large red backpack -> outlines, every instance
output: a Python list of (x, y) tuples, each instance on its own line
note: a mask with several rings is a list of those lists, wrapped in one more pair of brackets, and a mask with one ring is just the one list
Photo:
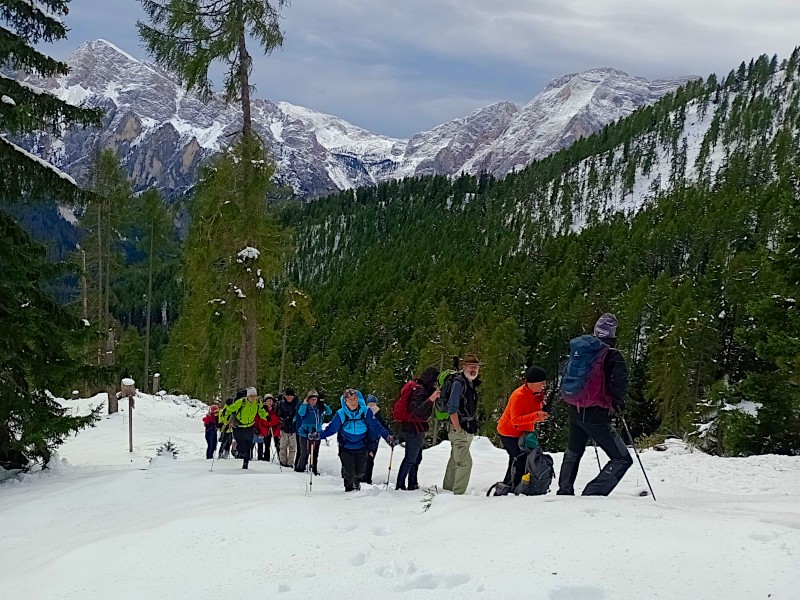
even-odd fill
[(412, 380), (406, 383), (401, 390), (399, 398), (395, 401), (392, 412), (394, 420), (401, 423), (410, 423), (418, 420), (411, 413), (409, 409), (412, 395), (415, 390), (419, 385), (416, 381)]

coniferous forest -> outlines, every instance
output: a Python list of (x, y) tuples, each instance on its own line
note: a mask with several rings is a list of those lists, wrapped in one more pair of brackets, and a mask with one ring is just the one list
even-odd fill
[[(38, 296), (40, 309), (51, 316), (23, 321), (43, 336), (34, 353), (15, 345), (3, 359), (4, 371), (17, 373), (16, 391), (3, 392), (5, 405), (13, 407), (18, 390), (49, 388), (56, 395), (109, 389), (123, 375), (147, 381), (158, 371), (164, 388), (208, 400), (229, 396), (256, 365), (261, 389), (314, 388), (334, 398), (348, 385), (376, 394), (388, 411), (404, 381), (429, 366), (449, 366), (451, 357), (474, 351), (483, 361), (480, 406), (483, 433), (494, 437), (496, 421), (527, 364), (542, 365), (555, 391), (570, 338), (589, 331), (601, 312), (614, 312), (619, 319), (618, 341), (633, 374), (626, 411), (636, 437), (682, 436), (710, 452), (728, 455), (800, 452), (800, 316), (800, 49), (787, 58), (761, 56), (725, 75), (695, 80), (648, 106), (557, 153), (498, 180), (488, 174), (407, 178), (311, 201), (284, 200), (248, 212), (226, 200), (232, 193), (248, 199), (274, 197), (270, 158), (257, 144), (241, 143), (205, 166), (191, 196), (164, 202), (155, 190), (136, 195), (111, 150), (97, 155), (92, 190), (78, 192), (50, 170), (33, 162), (5, 182), (4, 243), (2, 294), (4, 337), (15, 336), (17, 279), (67, 301), (57, 306)], [(75, 207), (81, 237), (65, 269), (51, 273), (42, 261), (44, 249), (21, 231), (15, 218), (35, 229), (40, 221), (19, 208), (30, 200)], [(100, 115), (32, 97), (28, 89), (3, 78), (2, 85), (39, 111), (27, 115), (6, 102), (2, 107), (5, 128), (21, 137), (63, 119), (91, 127)], [(56, 74), (63, 66), (20, 42), (14, 49), (18, 68)], [(556, 412), (543, 431), (545, 446), (563, 448), (565, 415)], [(43, 376), (32, 364), (49, 360), (70, 365), (71, 378)], [(69, 340), (69, 358), (44, 343), (54, 322)], [(4, 169), (22, 158), (5, 138), (0, 138)], [(40, 23), (45, 41), (66, 34), (51, 22)], [(38, 455), (47, 458), (46, 443), (37, 438)], [(75, 323), (88, 323), (81, 342)]]

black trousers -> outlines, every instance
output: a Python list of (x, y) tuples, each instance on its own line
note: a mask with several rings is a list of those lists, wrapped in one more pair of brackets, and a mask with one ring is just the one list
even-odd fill
[(257, 452), (258, 460), (270, 461), (270, 445), (274, 439), (276, 453), (276, 457), (278, 455), (280, 448), (280, 438), (278, 437), (264, 436), (264, 443), (257, 443)]
[(361, 477), (359, 481), (370, 484), (372, 484), (372, 481), (375, 457), (377, 453), (377, 447), (373, 450), (368, 450), (366, 458), (366, 462), (363, 476)]
[(523, 470), (522, 466), (515, 468), (518, 460), (525, 460), (518, 457), (523, 456), (527, 455), (519, 446), (519, 438), (515, 437), (501, 435), (500, 438), (503, 447), (509, 455), (508, 467), (503, 482), (515, 488), (520, 482), (523, 474)]
[(355, 489), (360, 489), (360, 483), (365, 471), (368, 453), (367, 449), (355, 450), (340, 448), (339, 454), (342, 467), (342, 475), (344, 483), (345, 491), (351, 491)]
[(315, 475), (318, 475), (318, 461), (320, 444), (320, 440), (313, 441), (313, 442), (302, 436), (298, 436), (298, 447), (297, 460), (295, 466), (295, 471), (300, 472), (305, 472), (313, 447), (313, 455), (312, 470)]
[(593, 439), (608, 456), (610, 460), (601, 470), (599, 474), (583, 489), (582, 496), (597, 495), (607, 496), (617, 485), (633, 462), (627, 447), (613, 426), (607, 410), (600, 407), (591, 407), (578, 411), (575, 407), (569, 405), (569, 440), (562, 464), (559, 479), (559, 493), (572, 495), (581, 459), (589, 439)]
[(252, 454), (253, 442), (253, 438), (254, 426), (249, 427), (234, 428), (234, 437), (236, 441), (238, 457), (243, 458), (244, 464), (248, 464)]

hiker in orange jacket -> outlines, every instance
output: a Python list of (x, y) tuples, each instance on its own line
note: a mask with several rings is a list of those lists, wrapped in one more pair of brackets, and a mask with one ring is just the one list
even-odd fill
[(509, 462), (504, 482), (514, 487), (518, 484), (522, 475), (522, 469), (512, 469), (517, 457), (525, 453), (518, 442), (520, 438), (530, 432), (534, 431), (536, 424), (547, 419), (548, 413), (543, 410), (544, 400), (544, 390), (546, 383), (546, 372), (538, 366), (531, 366), (526, 369), (524, 384), (512, 393), (505, 409), (498, 423), (497, 430), (504, 448), (509, 455)]

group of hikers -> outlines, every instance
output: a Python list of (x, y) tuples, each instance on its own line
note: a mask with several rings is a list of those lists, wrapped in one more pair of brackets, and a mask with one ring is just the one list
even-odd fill
[[(442, 487), (458, 495), (466, 493), (472, 470), (471, 444), (479, 429), (478, 406), (481, 362), (475, 354), (467, 354), (453, 371), (442, 372), (431, 366), (403, 386), (391, 412), (399, 430), (397, 438), (390, 430), (379, 409), (376, 397), (348, 387), (340, 397), (340, 407), (334, 411), (313, 388), (300, 402), (293, 388), (285, 388), (277, 401), (271, 393), (260, 398), (255, 387), (241, 390), (223, 406), (212, 405), (203, 420), (206, 429), (207, 459), (214, 459), (220, 433), (218, 458), (238, 457), (243, 460), (242, 469), (247, 469), (256, 451), (256, 460), (270, 461), (273, 443), (280, 466), (317, 475), (320, 442), (336, 434), (345, 491), (359, 490), (362, 483), (372, 483), (374, 461), (381, 438), (393, 449), (402, 437), (406, 451), (399, 468), (395, 490), (419, 490), (418, 472), (431, 419), (440, 419), (447, 427), (451, 449)], [(609, 495), (633, 463), (627, 447), (613, 426), (612, 416), (623, 409), (628, 383), (628, 370), (623, 356), (616, 348), (617, 318), (608, 312), (597, 320), (592, 335), (582, 335), (570, 341), (570, 356), (560, 376), (558, 395), (568, 404), (569, 437), (558, 480), (557, 495), (573, 495), (580, 460), (590, 439), (608, 455), (609, 461), (583, 490), (582, 495)], [(503, 487), (512, 491), (531, 479), (531, 456), (541, 458), (536, 427), (549, 418), (553, 407), (547, 403), (547, 373), (539, 365), (527, 367), (522, 385), (512, 393), (497, 426), (500, 441), (509, 457)], [(325, 417), (332, 415), (331, 421), (324, 425)], [(548, 478), (542, 493), (550, 486)]]

